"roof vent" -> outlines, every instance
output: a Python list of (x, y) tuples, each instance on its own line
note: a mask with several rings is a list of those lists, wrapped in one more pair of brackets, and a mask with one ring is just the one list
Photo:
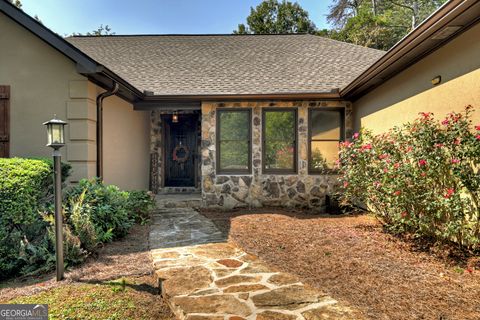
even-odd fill
[(431, 38), (431, 39), (436, 40), (441, 40), (445, 39), (449, 37), (455, 33), (463, 27), (461, 26), (446, 26), (446, 27), (440, 30), (434, 34)]

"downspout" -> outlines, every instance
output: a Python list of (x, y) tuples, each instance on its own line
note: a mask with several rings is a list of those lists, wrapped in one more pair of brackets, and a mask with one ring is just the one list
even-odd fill
[(103, 181), (103, 100), (108, 97), (114, 95), (118, 92), (119, 86), (117, 82), (114, 82), (113, 88), (98, 95), (96, 99), (96, 110), (97, 114), (96, 131), (96, 148), (97, 146), (96, 154), (97, 158), (96, 165), (96, 175)]

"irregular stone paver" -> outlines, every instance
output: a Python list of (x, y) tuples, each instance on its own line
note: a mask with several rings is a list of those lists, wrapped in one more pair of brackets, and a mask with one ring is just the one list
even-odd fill
[(272, 284), (280, 286), (280, 285), (284, 285), (291, 284), (299, 282), (298, 278), (292, 275), (284, 273), (278, 273), (280, 274), (275, 274), (270, 277), (267, 281)]
[(154, 216), (149, 239), (154, 269), (161, 285), (162, 293), (178, 318), (191, 320), (272, 320), (362, 319), (349, 308), (339, 305), (336, 301), (319, 291), (303, 284), (294, 276), (280, 272), (259, 260), (256, 256), (248, 254), (234, 245), (226, 242), (226, 238), (211, 221), (190, 208), (165, 208), (157, 211)]
[(259, 313), (256, 318), (256, 320), (293, 320), (297, 319), (297, 316), (288, 314), (270, 311), (265, 311), (260, 313)]
[(216, 262), (226, 267), (233, 268), (237, 268), (243, 265), (243, 262), (240, 261), (235, 259), (220, 259), (222, 260), (217, 260)]
[(252, 311), (245, 302), (240, 301), (234, 295), (225, 295), (214, 295), (195, 297), (174, 297), (171, 301), (175, 309), (180, 309), (184, 314), (195, 313), (224, 314), (234, 314), (244, 316), (251, 315)]

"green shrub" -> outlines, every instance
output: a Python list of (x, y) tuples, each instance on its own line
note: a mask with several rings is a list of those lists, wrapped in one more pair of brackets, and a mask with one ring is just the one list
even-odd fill
[(375, 135), (365, 129), (359, 134), (355, 134), (352, 141), (342, 143), (339, 158), (339, 167), (344, 187), (344, 197), (350, 201), (360, 201), (367, 205), (369, 209), (380, 217), (391, 228), (397, 231), (407, 231), (445, 241), (453, 241), (469, 248), (480, 248), (480, 173), (480, 126), (472, 127), (470, 118), (473, 111), (471, 107), (467, 107), (464, 114), (452, 113), (441, 121), (434, 120), (432, 113), (424, 113), (415, 121), (393, 129), (383, 134)]
[(127, 209), (129, 213), (131, 218), (135, 220), (137, 223), (144, 224), (148, 222), (150, 217), (151, 210), (155, 208), (156, 204), (154, 196), (148, 192), (144, 191), (129, 191), (129, 193), (127, 205)]
[[(97, 178), (88, 180), (84, 179), (67, 191), (66, 196), (67, 201), (66, 210), (67, 222), (73, 226), (73, 231), (80, 230), (84, 230), (84, 226), (80, 226), (78, 221), (84, 219), (90, 221), (95, 230), (96, 238), (99, 242), (107, 242), (125, 236), (130, 228), (133, 224), (134, 220), (129, 214), (127, 207), (128, 199), (128, 192), (122, 191), (118, 187), (111, 185), (106, 185)], [(82, 217), (80, 220), (75, 218), (76, 214)], [(82, 203), (77, 203), (80, 198)]]
[[(27, 257), (26, 251), (42, 251), (43, 249), (34, 249), (39, 246), (45, 248), (45, 232), (47, 224), (43, 220), (39, 214), (47, 191), (52, 181), (49, 165), (42, 161), (14, 158), (12, 159), (0, 159), (0, 272), (0, 278), (5, 278), (20, 271), (28, 264), (37, 265), (42, 265), (41, 253), (33, 260)], [(22, 256), (21, 251), (25, 253)]]

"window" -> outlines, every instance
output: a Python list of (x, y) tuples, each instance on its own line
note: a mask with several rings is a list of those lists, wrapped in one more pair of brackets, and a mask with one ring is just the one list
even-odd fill
[(334, 167), (335, 162), (338, 158), (339, 144), (344, 138), (344, 116), (343, 109), (311, 109), (309, 113), (309, 173), (321, 173), (332, 170)]
[(263, 172), (268, 173), (295, 173), (297, 168), (297, 113), (296, 109), (277, 108), (279, 109), (263, 109), (263, 145), (262, 149), (263, 155)]
[(251, 172), (251, 113), (250, 109), (223, 109), (217, 111), (217, 173), (247, 174)]

